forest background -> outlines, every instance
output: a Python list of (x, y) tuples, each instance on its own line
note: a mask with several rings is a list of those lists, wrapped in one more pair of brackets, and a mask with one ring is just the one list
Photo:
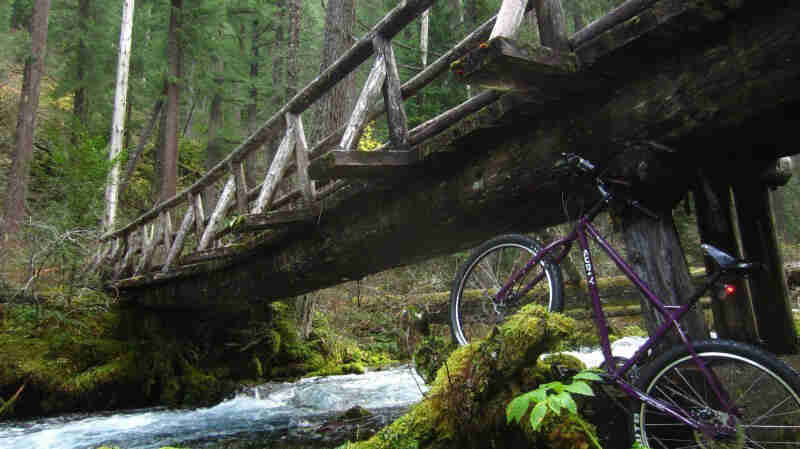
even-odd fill
[[(111, 164), (118, 161), (123, 169), (118, 224), (124, 224), (198, 179), (202, 173), (230, 152), (396, 4), (386, 0), (139, 0), (135, 8), (128, 94), (122, 149), (119, 159), (108, 160), (114, 101), (122, 0), (4, 0), (0, 2), (0, 200), (0, 287), (35, 301), (60, 301), (68, 306), (85, 289), (96, 289), (84, 270), (103, 227), (104, 193)], [(309, 295), (332, 326), (375, 348), (402, 357), (404, 335), (396, 320), (411, 305), (423, 306), (430, 294), (446, 294), (459, 263), (467, 257), (464, 252), (399, 269)], [(431, 8), (427, 28), (419, 18), (392, 40), (402, 81), (410, 78), (499, 10), (499, 0), (440, 0)], [(370, 64), (363, 64), (361, 69), (311, 111), (305, 122), (311, 141), (316, 142), (347, 119)], [(478, 91), (445, 75), (405, 105), (410, 128), (473, 96)], [(800, 258), (800, 182), (795, 175), (786, 186), (773, 192), (777, 226), (787, 262)], [(36, 60), (36, 17), (47, 17), (46, 44), (42, 59), (40, 101), (28, 117), (20, 107), (27, 88), (26, 80)], [(621, 3), (616, 0), (563, 0), (570, 33)], [(674, 211), (691, 265), (702, 266), (690, 197)], [(19, 122), (34, 123), (28, 164), (19, 164)], [(385, 124), (373, 123), (362, 138), (360, 149), (372, 149), (387, 138)], [(248, 163), (265, 171), (276, 148), (266, 148)], [(22, 219), (9, 220), (22, 183)], [(523, 32), (536, 36), (536, 18), (529, 14)]]

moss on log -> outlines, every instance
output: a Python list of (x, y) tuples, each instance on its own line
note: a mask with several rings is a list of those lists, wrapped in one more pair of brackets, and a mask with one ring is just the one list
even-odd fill
[(553, 431), (570, 425), (570, 420), (561, 418), (551, 420), (541, 432), (523, 431), (517, 425), (506, 425), (506, 405), (514, 397), (552, 379), (551, 371), (548, 364), (538, 360), (543, 353), (555, 350), (560, 343), (574, 333), (576, 323), (571, 319), (558, 314), (549, 314), (540, 306), (526, 306), (484, 341), (477, 342), (457, 349), (440, 369), (425, 399), (405, 415), (367, 441), (345, 446), (354, 449), (382, 449), (410, 447), (424, 449), (463, 447), (467, 448), (518, 447), (525, 442), (529, 444), (539, 442), (544, 447), (581, 447), (587, 436), (582, 432), (560, 432)]

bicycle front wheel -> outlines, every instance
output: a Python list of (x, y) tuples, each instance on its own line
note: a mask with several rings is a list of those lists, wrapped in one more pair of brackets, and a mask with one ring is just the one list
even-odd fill
[[(526, 304), (534, 303), (543, 304), (549, 311), (563, 311), (563, 288), (560, 267), (547, 259), (543, 260), (535, 265), (509, 288), (504, 301), (498, 301), (495, 296), (499, 290), (527, 265), (529, 261), (541, 248), (537, 241), (523, 235), (510, 234), (497, 237), (486, 242), (475, 250), (460, 269), (454, 281), (450, 298), (450, 325), (453, 338), (459, 345), (465, 345), (472, 341), (485, 338), (494, 326), (499, 324)], [(538, 283), (529, 289), (525, 288), (537, 277), (541, 278)]]
[[(693, 343), (694, 349), (705, 365), (719, 381), (734, 408), (733, 416), (734, 430), (731, 435), (715, 438), (706, 436), (666, 414), (644, 403), (634, 415), (634, 429), (638, 440), (645, 447), (662, 449), (671, 448), (758, 448), (800, 448), (800, 382), (796, 373), (784, 363), (770, 354), (751, 346), (723, 339)], [(639, 387), (649, 395), (662, 401), (694, 418), (706, 423), (727, 423), (729, 416), (720, 400), (686, 348), (677, 346), (646, 366), (639, 380)]]

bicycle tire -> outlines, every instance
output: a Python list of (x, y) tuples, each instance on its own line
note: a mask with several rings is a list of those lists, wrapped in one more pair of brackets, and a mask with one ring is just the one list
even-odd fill
[(453, 340), (460, 345), (466, 345), (472, 340), (484, 338), (495, 325), (499, 324), (524, 305), (535, 302), (545, 305), (549, 311), (559, 312), (563, 310), (564, 304), (563, 282), (560, 267), (547, 257), (515, 284), (522, 287), (544, 269), (545, 277), (522, 298), (516, 298), (506, 304), (498, 305), (492, 297), (510, 277), (524, 267), (533, 255), (540, 251), (541, 247), (533, 238), (517, 234), (509, 234), (496, 237), (485, 242), (475, 249), (467, 260), (460, 268), (454, 280), (450, 296), (450, 327)]
[[(800, 378), (789, 366), (774, 356), (758, 348), (738, 342), (723, 340), (710, 340), (693, 343), (694, 351), (714, 373), (733, 402), (744, 415), (736, 419), (736, 432), (724, 440), (709, 438), (671, 417), (642, 402), (633, 417), (635, 439), (644, 447), (663, 449), (683, 447), (708, 448), (777, 448), (800, 447)], [(682, 409), (695, 417), (708, 420), (719, 420), (727, 417), (720, 409), (719, 399), (710, 391), (707, 379), (700, 371), (684, 345), (672, 348), (644, 367), (637, 385), (643, 392)]]

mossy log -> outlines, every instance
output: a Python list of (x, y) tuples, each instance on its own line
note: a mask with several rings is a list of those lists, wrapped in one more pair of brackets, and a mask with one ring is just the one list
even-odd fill
[(561, 432), (555, 431), (570, 424), (570, 419), (563, 416), (552, 419), (540, 433), (506, 424), (506, 406), (512, 398), (553, 378), (549, 366), (538, 360), (543, 353), (555, 350), (559, 343), (574, 333), (576, 322), (559, 314), (548, 314), (541, 306), (527, 306), (486, 339), (457, 349), (439, 370), (426, 398), (405, 415), (367, 441), (348, 445), (351, 449), (382, 449), (412, 447), (423, 449), (462, 447), (467, 448), (515, 447), (538, 444), (542, 447), (581, 447), (588, 437), (582, 432)]

